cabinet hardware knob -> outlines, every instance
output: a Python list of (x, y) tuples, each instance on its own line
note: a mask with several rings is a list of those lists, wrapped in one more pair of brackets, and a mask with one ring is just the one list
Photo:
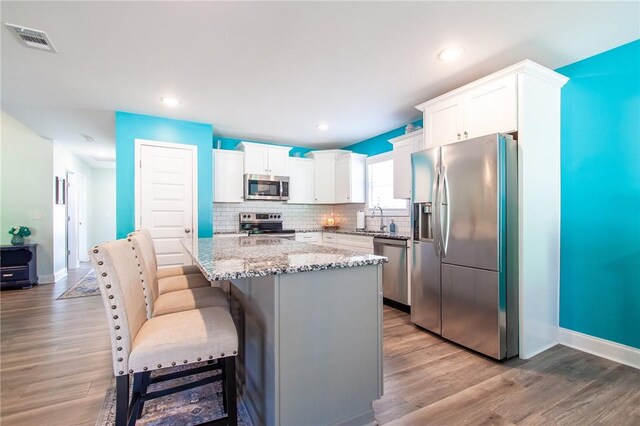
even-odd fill
[(459, 133), (457, 133), (457, 136), (459, 140), (461, 138), (461, 134)]
[(191, 229), (189, 228), (185, 228), (184, 232), (186, 233), (190, 233), (191, 231)]
[(468, 132), (466, 131), (464, 133), (466, 139), (468, 136)]

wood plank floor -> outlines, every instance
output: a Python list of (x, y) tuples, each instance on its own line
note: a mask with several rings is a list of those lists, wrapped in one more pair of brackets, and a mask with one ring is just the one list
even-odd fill
[[(378, 422), (404, 425), (511, 424), (593, 424), (640, 425), (640, 371), (559, 345), (526, 362), (518, 359), (499, 363), (473, 353), (413, 326), (407, 314), (384, 307), (385, 396), (374, 404)], [(1, 425), (94, 425), (112, 375), (108, 333), (101, 298), (95, 297), (54, 300), (88, 270), (81, 269), (71, 272), (67, 279), (55, 285), (41, 285), (28, 290), (3, 291), (0, 295), (1, 344), (0, 353), (0, 421)]]

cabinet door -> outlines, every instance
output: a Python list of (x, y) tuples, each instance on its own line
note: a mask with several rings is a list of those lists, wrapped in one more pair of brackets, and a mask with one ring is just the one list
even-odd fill
[(289, 174), (290, 178), (289, 189), (289, 203), (313, 203), (313, 188), (314, 172), (313, 168), (314, 164), (313, 160), (296, 158), (291, 158), (289, 161)]
[(472, 138), (498, 132), (512, 132), (517, 130), (517, 111), (516, 76), (509, 76), (502, 79), (488, 83), (470, 91), (466, 96), (463, 138)]
[(214, 202), (243, 202), (243, 167), (244, 157), (243, 152), (222, 150), (214, 150), (213, 154), (214, 158), (214, 179), (213, 183), (214, 191)]
[(426, 138), (426, 148), (429, 148), (458, 141), (462, 139), (463, 102), (464, 100), (462, 96), (455, 96), (455, 97), (445, 100), (430, 107), (424, 112), (424, 123)]
[(244, 173), (253, 174), (264, 175), (268, 174), (267, 159), (267, 146), (252, 146), (254, 145), (245, 147), (244, 164)]
[(347, 155), (337, 159), (335, 163), (335, 203), (347, 203), (351, 202), (351, 158)]
[(335, 191), (336, 187), (335, 172), (335, 156), (327, 155), (321, 155), (314, 158), (314, 185), (315, 203), (335, 203)]
[(266, 150), (267, 160), (267, 168), (268, 174), (276, 176), (289, 176), (289, 161), (288, 150), (281, 149), (277, 148), (270, 148)]
[(425, 135), (424, 133), (420, 133), (420, 134), (415, 136), (413, 140), (413, 152), (423, 151), (421, 150), (427, 149), (427, 146), (425, 142)]
[(414, 149), (414, 138), (412, 138), (407, 140), (394, 144), (393, 149), (394, 187), (394, 198), (399, 199), (411, 199), (411, 155)]

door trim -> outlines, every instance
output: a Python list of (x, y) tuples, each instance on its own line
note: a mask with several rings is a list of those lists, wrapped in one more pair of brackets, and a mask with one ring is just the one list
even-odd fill
[(141, 176), (140, 171), (141, 167), (141, 152), (142, 146), (148, 146), (188, 150), (192, 151), (192, 171), (193, 175), (192, 196), (192, 241), (196, 241), (198, 237), (198, 167), (198, 151), (196, 145), (183, 144), (140, 139), (134, 139), (135, 146), (134, 151), (134, 182), (135, 204), (134, 210), (135, 220), (135, 228), (139, 230), (141, 221), (140, 193), (141, 181)]

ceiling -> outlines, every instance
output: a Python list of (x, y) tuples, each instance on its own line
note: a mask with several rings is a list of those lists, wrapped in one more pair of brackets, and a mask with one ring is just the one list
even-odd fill
[[(114, 157), (114, 110), (120, 110), (211, 123), (216, 135), (319, 148), (341, 147), (403, 125), (420, 116), (413, 106), (482, 76), (527, 58), (553, 69), (640, 38), (640, 2), (277, 2), (1, 2), (2, 21), (46, 31), (60, 53), (55, 54), (24, 48), (7, 28), (2, 25), (2, 108), (41, 135), (59, 141), (95, 166), (105, 163), (92, 159)], [(462, 45), (466, 52), (457, 62), (445, 63), (435, 58), (439, 50), (450, 45)], [(170, 109), (158, 100), (163, 96), (176, 96), (182, 104)], [(330, 128), (322, 133), (315, 128), (317, 123), (326, 122)], [(87, 143), (81, 133), (97, 139)]]

